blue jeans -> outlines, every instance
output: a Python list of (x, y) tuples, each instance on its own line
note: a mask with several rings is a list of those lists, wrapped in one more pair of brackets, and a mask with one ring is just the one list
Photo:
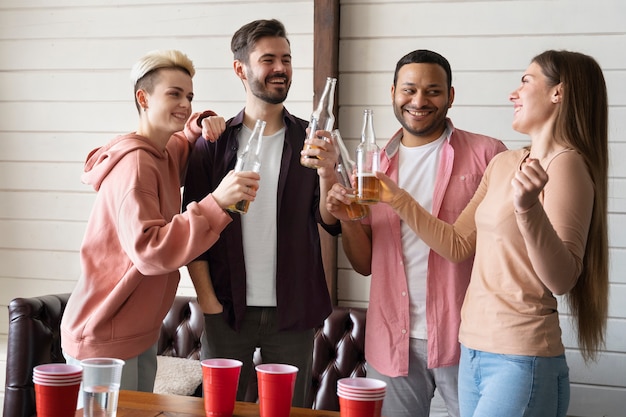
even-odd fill
[(543, 357), (496, 354), (471, 349), (461, 346), (461, 356), (459, 368), (459, 404), (461, 417), (566, 417), (570, 397), (569, 376), (569, 369), (564, 355), (553, 357)]

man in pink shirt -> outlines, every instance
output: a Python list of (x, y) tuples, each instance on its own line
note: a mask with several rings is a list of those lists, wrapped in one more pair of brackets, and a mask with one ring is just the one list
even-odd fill
[[(341, 221), (343, 249), (357, 273), (372, 276), (367, 320), (365, 349), (369, 376), (387, 382), (387, 390), (382, 413), (387, 417), (420, 417), (429, 415), (431, 400), (437, 387), (446, 404), (449, 416), (458, 416), (457, 376), (460, 351), (458, 340), (461, 307), (470, 278), (472, 259), (454, 264), (431, 251), (388, 205), (380, 204), (371, 206), (371, 216), (361, 221), (349, 221), (345, 213), (346, 189), (337, 183), (329, 193), (327, 201), (328, 210)], [(454, 100), (450, 64), (443, 56), (429, 50), (416, 50), (404, 56), (397, 63), (391, 93), (394, 112), (402, 127), (389, 141), (381, 152), (380, 169), (403, 188), (432, 213), (444, 221), (453, 223), (472, 197), (491, 158), (506, 148), (502, 142), (493, 138), (456, 129), (446, 115)]]

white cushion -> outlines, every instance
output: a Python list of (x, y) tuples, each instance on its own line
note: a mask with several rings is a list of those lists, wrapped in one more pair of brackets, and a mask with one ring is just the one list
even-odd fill
[(154, 389), (155, 393), (163, 394), (190, 395), (194, 394), (197, 388), (202, 382), (202, 368), (199, 360), (189, 359), (176, 357), (164, 356), (158, 355), (157, 360), (158, 366)]

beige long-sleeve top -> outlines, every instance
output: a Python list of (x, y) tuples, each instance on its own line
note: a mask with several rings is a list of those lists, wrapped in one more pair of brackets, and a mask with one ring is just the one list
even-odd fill
[(459, 341), (470, 348), (494, 353), (554, 357), (564, 352), (555, 295), (566, 293), (574, 286), (582, 270), (582, 263), (593, 207), (594, 187), (582, 156), (571, 149), (558, 153), (547, 164), (548, 181), (540, 197), (540, 202), (524, 213), (516, 213), (513, 204), (512, 178), (528, 156), (528, 150), (522, 149), (501, 153), (492, 160), (475, 195), (454, 224), (450, 225), (435, 218), (421, 207), (405, 192), (401, 192), (390, 204), (421, 238), (439, 254), (454, 261), (459, 261), (476, 251), (470, 284), (463, 303)]

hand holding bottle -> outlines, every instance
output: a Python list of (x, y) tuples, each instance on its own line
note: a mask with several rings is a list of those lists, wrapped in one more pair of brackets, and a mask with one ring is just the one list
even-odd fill
[(347, 221), (351, 220), (346, 209), (352, 202), (354, 200), (350, 196), (350, 189), (339, 183), (335, 183), (329, 191), (328, 190), (326, 201), (326, 207), (329, 213), (339, 220), (342, 221)]
[(402, 190), (392, 179), (382, 172), (379, 171), (375, 173), (375, 177), (379, 180), (380, 184), (380, 190), (379, 194), (380, 200), (378, 201), (385, 203), (391, 203), (393, 200)]
[(254, 201), (259, 185), (260, 175), (253, 171), (244, 171), (236, 172), (232, 169), (222, 180), (218, 186), (213, 192), (212, 195), (217, 204), (223, 209), (227, 209), (242, 201)]
[[(359, 204), (356, 200), (355, 192), (353, 186), (354, 164), (347, 149), (338, 128), (332, 132), (332, 138), (338, 155), (338, 159), (335, 171), (337, 176), (338, 186), (331, 188), (327, 197), (327, 203), (331, 202), (327, 209), (332, 215), (340, 220), (346, 220), (342, 217), (338, 217), (333, 203), (341, 202), (345, 211), (348, 220), (358, 220), (366, 217), (369, 213), (369, 208), (365, 205)], [(333, 198), (329, 201), (328, 197), (332, 192)]]
[(355, 201), (354, 190), (345, 186), (340, 183), (335, 183), (332, 188), (328, 191), (326, 201), (326, 208), (330, 214), (340, 221), (350, 221), (359, 220), (365, 217), (369, 214), (369, 210), (368, 206), (360, 204)]
[[(259, 172), (261, 164), (262, 140), (266, 122), (262, 120), (257, 120), (253, 131), (244, 149), (238, 156), (235, 168), (235, 173), (240, 174), (246, 171), (252, 171), (254, 174)], [(244, 190), (246, 195), (239, 201), (228, 206), (227, 210), (243, 214), (247, 213), (250, 202), (255, 198), (249, 198), (250, 196), (255, 197), (257, 188), (250, 187), (248, 190)]]
[(361, 142), (358, 146), (356, 151), (357, 159), (356, 163), (357, 169), (357, 178), (356, 197), (358, 203), (365, 204), (374, 204), (378, 202), (380, 198), (380, 183), (375, 174), (379, 169), (380, 150), (376, 142), (376, 138), (373, 125), (373, 109), (364, 110), (362, 134), (361, 135)]
[[(322, 145), (318, 140), (323, 140), (323, 136), (319, 136), (319, 131), (329, 131), (333, 130), (335, 118), (333, 113), (335, 85), (338, 79), (329, 77), (326, 81), (325, 87), (318, 103), (317, 108), (313, 111), (307, 132), (307, 141), (305, 141), (303, 150), (308, 151)], [(306, 152), (302, 154), (301, 163), (304, 166), (316, 169), (320, 166), (314, 162), (317, 159), (321, 159), (324, 155)]]
[(337, 163), (337, 151), (330, 132), (323, 130), (317, 130), (313, 136), (305, 140), (305, 146), (301, 152), (301, 156), (300, 161), (302, 165), (312, 168), (317, 169), (320, 177), (329, 178), (335, 176), (334, 169)]

